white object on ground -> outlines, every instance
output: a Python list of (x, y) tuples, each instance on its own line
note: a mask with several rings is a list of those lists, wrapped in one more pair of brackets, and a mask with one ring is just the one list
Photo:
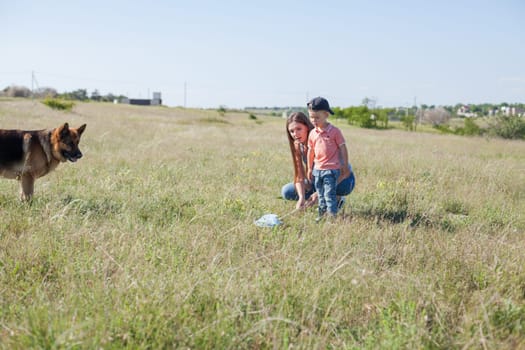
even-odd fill
[(283, 223), (278, 217), (276, 214), (266, 214), (262, 216), (262, 217), (255, 221), (255, 224), (260, 227), (272, 227), (280, 225)]

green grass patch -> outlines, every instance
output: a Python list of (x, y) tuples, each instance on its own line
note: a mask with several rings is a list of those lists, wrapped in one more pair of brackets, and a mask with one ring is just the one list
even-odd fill
[[(294, 213), (295, 203), (280, 199), (280, 187), (293, 179), (292, 161), (282, 119), (258, 114), (255, 120), (244, 112), (188, 109), (147, 107), (79, 102), (69, 117), (70, 125), (88, 124), (79, 146), (85, 156), (76, 163), (61, 163), (54, 172), (36, 181), (34, 199), (29, 203), (19, 203), (17, 181), (3, 178), (0, 183), (0, 348), (147, 349), (183, 348), (212, 349), (472, 349), (517, 349), (525, 347), (524, 320), (525, 294), (525, 200), (525, 175), (521, 170), (525, 161), (525, 145), (522, 141), (478, 138), (404, 131), (363, 129), (348, 125), (345, 120), (334, 120), (345, 136), (357, 182), (353, 193), (347, 197), (344, 214), (335, 222), (315, 223), (316, 208)], [(0, 103), (0, 121), (21, 129), (52, 128), (63, 114), (38, 103), (19, 99)], [(272, 229), (258, 228), (253, 222), (266, 213), (277, 213), (285, 223)]]

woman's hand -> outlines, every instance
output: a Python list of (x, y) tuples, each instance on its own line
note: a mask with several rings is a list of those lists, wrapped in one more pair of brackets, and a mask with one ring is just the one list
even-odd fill
[(304, 208), (308, 208), (316, 204), (318, 199), (318, 196), (316, 192), (314, 192), (304, 204)]
[(296, 210), (304, 209), (306, 208), (305, 205), (306, 202), (304, 198), (299, 198), (299, 199), (296, 204)]

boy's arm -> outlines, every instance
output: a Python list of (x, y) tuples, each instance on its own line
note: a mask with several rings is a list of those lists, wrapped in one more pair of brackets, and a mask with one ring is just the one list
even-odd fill
[(342, 162), (341, 166), (341, 170), (339, 178), (337, 182), (338, 183), (350, 176), (350, 172), (348, 162), (348, 153), (347, 148), (345, 144), (343, 144), (339, 146), (339, 150)]

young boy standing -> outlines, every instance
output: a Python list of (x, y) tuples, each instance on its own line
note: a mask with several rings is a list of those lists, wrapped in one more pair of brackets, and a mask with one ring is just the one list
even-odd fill
[(337, 215), (338, 207), (337, 203), (336, 190), (337, 181), (340, 175), (341, 168), (348, 169), (348, 152), (345, 144), (345, 140), (340, 130), (328, 122), (329, 115), (334, 113), (330, 108), (328, 101), (321, 97), (316, 97), (307, 104), (310, 119), (315, 128), (310, 131), (308, 139), (308, 156), (307, 154), (308, 166), (307, 175), (309, 179), (313, 179), (314, 185), (318, 194), (319, 206), (319, 213), (318, 220), (322, 219), (326, 213), (333, 217)]

